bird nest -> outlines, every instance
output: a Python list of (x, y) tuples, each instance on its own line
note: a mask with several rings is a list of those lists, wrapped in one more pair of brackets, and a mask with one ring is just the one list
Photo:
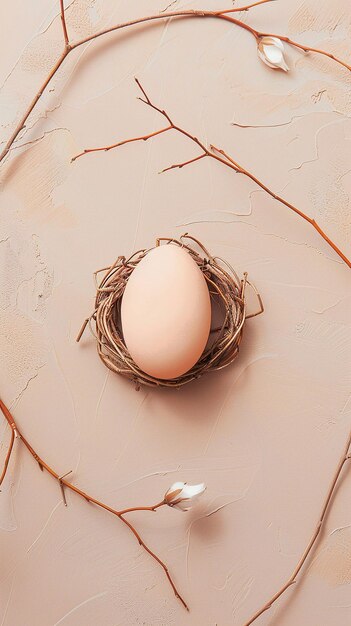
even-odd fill
[[(209, 340), (202, 355), (191, 369), (177, 378), (166, 380), (153, 377), (141, 370), (133, 360), (124, 341), (121, 320), (121, 302), (128, 279), (136, 267), (153, 248), (139, 250), (127, 259), (120, 255), (113, 264), (94, 273), (96, 287), (95, 310), (84, 322), (77, 339), (80, 340), (87, 325), (89, 325), (96, 339), (98, 354), (105, 365), (111, 370), (132, 380), (138, 390), (143, 385), (162, 387), (179, 387), (209, 372), (222, 369), (232, 363), (238, 354), (246, 320), (263, 312), (262, 300), (256, 289), (248, 279), (246, 272), (241, 280), (232, 267), (221, 258), (212, 256), (200, 241), (186, 234), (178, 240), (169, 238), (158, 238), (155, 246), (173, 244), (181, 247), (188, 252), (203, 274), (210, 292), (212, 307), (212, 322)], [(259, 310), (249, 315), (246, 311), (246, 291), (248, 284), (255, 291), (259, 304)], [(190, 240), (197, 246), (199, 252), (185, 241)], [(214, 326), (214, 318), (218, 318), (217, 322)], [(102, 280), (97, 279), (103, 273)]]

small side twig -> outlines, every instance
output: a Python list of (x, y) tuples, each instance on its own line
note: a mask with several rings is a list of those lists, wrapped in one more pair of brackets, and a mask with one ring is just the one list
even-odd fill
[(67, 501), (65, 493), (64, 485), (62, 481), (62, 479), (71, 474), (72, 472), (72, 470), (70, 470), (58, 478), (59, 483), (62, 495), (63, 502), (65, 507), (67, 507)]
[(104, 151), (107, 152), (111, 150), (129, 143), (140, 141), (145, 141), (153, 137), (168, 131), (172, 129), (171, 125), (161, 129), (147, 135), (137, 137), (118, 142), (119, 143), (112, 144), (108, 146), (97, 148), (90, 149), (86, 149), (82, 152), (74, 156), (70, 161), (73, 162), (82, 156), (87, 154), (90, 152)]
[(204, 153), (191, 159), (190, 160), (171, 165), (165, 168), (160, 171), (161, 174), (171, 170), (172, 169), (180, 169), (187, 165), (191, 164), (204, 158), (209, 155), (206, 153)]
[(113, 149), (132, 142), (145, 141), (161, 133), (174, 130), (187, 138), (197, 145), (200, 149), (201, 153), (193, 158), (182, 162), (173, 164), (163, 169), (161, 173), (169, 171), (173, 169), (180, 169), (187, 165), (194, 163), (206, 157), (213, 159), (236, 172), (249, 178), (270, 196), (288, 208), (311, 225), (326, 242), (346, 264), (351, 269), (351, 261), (340, 249), (323, 230), (314, 218), (309, 217), (307, 214), (275, 192), (252, 173), (237, 162), (226, 151), (211, 144), (209, 148), (195, 136), (180, 126), (174, 123), (169, 114), (163, 109), (157, 106), (153, 103), (138, 79), (134, 78), (142, 94), (139, 100), (157, 112), (167, 120), (168, 126), (148, 134), (118, 142), (109, 146), (93, 148), (87, 149), (73, 157), (72, 162), (89, 153), (105, 151)]
[(11, 456), (15, 438), (16, 433), (14, 428), (12, 426), (11, 429), (11, 437), (8, 449), (4, 463), (3, 471), (2, 472), (0, 478), (0, 487), (3, 482), (6, 475)]
[(60, 0), (60, 13), (61, 21), (63, 32), (65, 47), (68, 48), (70, 47), (69, 39), (65, 15), (64, 0)]
[(14, 419), (10, 411), (0, 398), (0, 409), (11, 428), (11, 441), (1, 479), (5, 476), (13, 447), (13, 442), (16, 434), (39, 465), (42, 470), (45, 471), (57, 481), (59, 482), (63, 496), (64, 504), (67, 505), (64, 491), (64, 487), (70, 490), (87, 501), (118, 517), (131, 531), (145, 551), (162, 567), (175, 595), (187, 610), (189, 609), (185, 601), (179, 592), (165, 563), (149, 548), (133, 525), (125, 519), (124, 515), (136, 511), (154, 511), (162, 506), (167, 505), (165, 500), (149, 507), (135, 507), (119, 510), (115, 509), (93, 497), (65, 479), (69, 472), (61, 476), (45, 462), (36, 452), (29, 442), (25, 438), (16, 424)]
[(146, 511), (150, 511), (154, 512), (155, 511), (166, 504), (165, 500), (162, 500), (162, 501), (154, 505), (150, 506), (141, 506), (128, 508), (123, 510), (119, 511), (120, 515), (124, 515), (128, 513), (135, 512)]

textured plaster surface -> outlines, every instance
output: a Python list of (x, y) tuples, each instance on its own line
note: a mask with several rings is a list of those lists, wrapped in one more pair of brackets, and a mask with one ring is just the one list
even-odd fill
[[(72, 164), (70, 158), (87, 146), (105, 144), (159, 128), (163, 120), (138, 102), (133, 76), (138, 76), (155, 100), (195, 135), (221, 146), (273, 188), (316, 219), (350, 257), (351, 132), (350, 75), (330, 61), (288, 50), (289, 75), (271, 71), (258, 61), (254, 42), (246, 32), (210, 19), (156, 24), (111, 36), (72, 54), (35, 110), (10, 157), (0, 171), (1, 205), (0, 236), (1, 274), (0, 313), (1, 396), (12, 407), (24, 433), (46, 459), (62, 474), (73, 469), (72, 479), (85, 490), (116, 507), (155, 502), (173, 480), (205, 481), (209, 487), (199, 510), (188, 514), (167, 510), (133, 515), (137, 526), (151, 546), (166, 560), (192, 611), (188, 615), (175, 600), (162, 572), (119, 522), (70, 494), (65, 509), (59, 489), (18, 444), (0, 496), (0, 626), (239, 626), (281, 586), (298, 561), (312, 531), (351, 423), (351, 383), (350, 272), (314, 230), (247, 180), (213, 162), (202, 161), (184, 169), (157, 175), (164, 166), (195, 155), (194, 146), (174, 133), (105, 154), (90, 155)], [(88, 333), (81, 344), (75, 344), (76, 333), (94, 303), (93, 271), (138, 248), (152, 245), (156, 236), (176, 236), (187, 230), (204, 242), (212, 252), (227, 259), (240, 272), (247, 271), (265, 299), (265, 314), (248, 322), (240, 356), (233, 366), (177, 391), (135, 390), (129, 383), (107, 371), (97, 357), (94, 342)], [(299, 582), (258, 623), (263, 626), (345, 626), (351, 623), (351, 476), (348, 470), (338, 490), (323, 535)], [(2, 32), (0, 75), (1, 138), (5, 139), (60, 51), (61, 37), (57, 2), (13, 0), (0, 5)], [(290, 0), (258, 8), (242, 17), (257, 28), (282, 33), (350, 59), (351, 18), (349, 0)], [(67, 13), (70, 36), (76, 39), (113, 23), (164, 9), (167, 3), (159, 0), (71, 0)], [(204, 8), (204, 2), (172, 2), (173, 7)], [(1, 460), (9, 433), (1, 421)], [(205, 8), (218, 8), (219, 2), (208, 0)]]

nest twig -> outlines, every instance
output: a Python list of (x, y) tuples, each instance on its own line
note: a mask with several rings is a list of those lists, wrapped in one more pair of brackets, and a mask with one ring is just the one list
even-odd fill
[[(122, 298), (129, 277), (139, 263), (153, 248), (140, 250), (127, 259), (120, 255), (112, 266), (99, 270), (94, 274), (97, 288), (94, 313), (85, 320), (77, 339), (79, 341), (88, 323), (97, 341), (98, 353), (102, 361), (109, 369), (134, 381), (137, 389), (142, 385), (165, 387), (179, 387), (201, 376), (205, 373), (221, 369), (232, 363), (238, 354), (245, 322), (247, 318), (263, 313), (263, 305), (260, 295), (247, 277), (246, 272), (241, 280), (232, 267), (222, 259), (212, 256), (201, 242), (186, 233), (178, 240), (170, 238), (157, 238), (156, 247), (163, 241), (180, 246), (187, 251), (203, 273), (208, 285), (212, 300), (217, 300), (223, 313), (220, 325), (211, 329), (210, 338), (204, 351), (197, 363), (188, 371), (179, 377), (170, 380), (160, 379), (149, 375), (140, 369), (131, 356), (124, 341), (120, 315)], [(255, 313), (247, 315), (245, 303), (245, 291), (248, 284), (253, 288), (259, 303), (259, 310)], [(189, 239), (197, 244), (204, 256), (185, 243), (184, 239)], [(104, 277), (98, 283), (97, 276), (104, 271)]]

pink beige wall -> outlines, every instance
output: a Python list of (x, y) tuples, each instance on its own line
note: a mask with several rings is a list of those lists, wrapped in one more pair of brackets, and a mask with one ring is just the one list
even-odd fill
[[(221, 146), (268, 184), (317, 220), (343, 250), (350, 254), (351, 133), (350, 74), (329, 61), (288, 50), (289, 74), (271, 71), (257, 59), (254, 41), (244, 31), (210, 19), (156, 25), (103, 39), (70, 57), (31, 117), (24, 141), (34, 143), (15, 151), (0, 172), (1, 200), (0, 250), (2, 284), (0, 298), (1, 397), (11, 406), (26, 436), (58, 471), (74, 470), (72, 480), (91, 493), (117, 507), (156, 501), (173, 480), (206, 481), (208, 488), (200, 509), (188, 515), (170, 510), (135, 515), (135, 524), (167, 563), (192, 609), (188, 615), (175, 600), (160, 571), (117, 520), (70, 495), (65, 509), (59, 491), (19, 444), (0, 496), (0, 626), (239, 626), (281, 585), (296, 564), (310, 536), (351, 423), (350, 382), (350, 273), (346, 267), (310, 226), (265, 195), (250, 182), (213, 162), (204, 162), (160, 176), (160, 168), (195, 155), (193, 144), (172, 134), (105, 154), (90, 155), (71, 165), (70, 158), (84, 147), (109, 143), (159, 128), (163, 121), (136, 100), (135, 74), (158, 102), (197, 136)], [(241, 273), (247, 270), (264, 298), (266, 314), (248, 322), (240, 357), (232, 367), (177, 391), (134, 390), (130, 384), (108, 372), (96, 356), (94, 341), (89, 335), (77, 346), (75, 335), (94, 302), (93, 271), (138, 248), (152, 245), (157, 235), (178, 236), (187, 230), (205, 242), (212, 252), (226, 258)], [(351, 623), (351, 475), (349, 471), (337, 493), (320, 542), (299, 583), (258, 623), (263, 626), (343, 626)], [(1, 137), (5, 139), (59, 53), (61, 40), (56, 0), (1, 2)], [(254, 27), (284, 34), (350, 59), (351, 18), (348, 0), (283, 0), (242, 15)], [(166, 8), (162, 0), (72, 0), (67, 15), (70, 34), (76, 39), (113, 23)], [(204, 7), (202, 1), (171, 3), (176, 7)], [(208, 0), (206, 8), (218, 8), (219, 2)]]

